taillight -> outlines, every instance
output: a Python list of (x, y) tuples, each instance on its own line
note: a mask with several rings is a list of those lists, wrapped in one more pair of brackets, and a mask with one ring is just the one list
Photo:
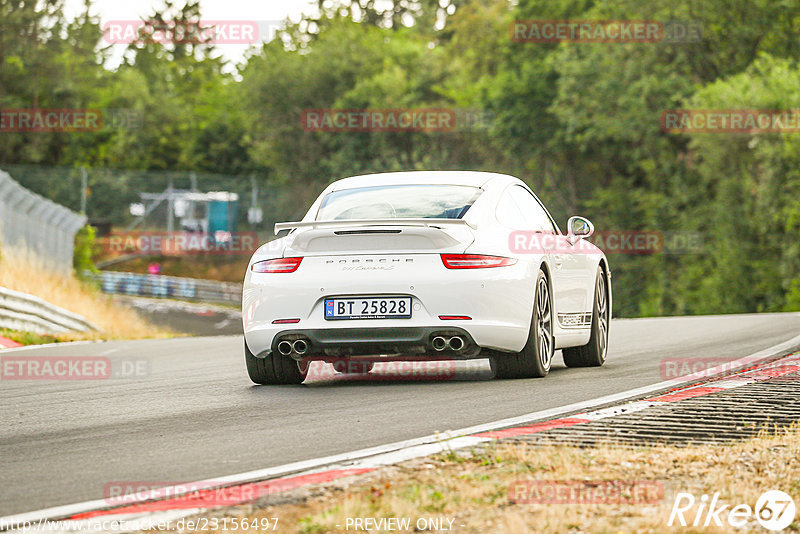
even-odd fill
[(291, 257), (289, 258), (281, 258), (261, 261), (253, 264), (251, 268), (253, 272), (260, 273), (290, 273), (297, 270), (303, 258), (301, 257)]
[(463, 269), (486, 268), (507, 266), (515, 264), (517, 260), (513, 258), (494, 256), (471, 254), (441, 254), (441, 258), (444, 265), (447, 269)]

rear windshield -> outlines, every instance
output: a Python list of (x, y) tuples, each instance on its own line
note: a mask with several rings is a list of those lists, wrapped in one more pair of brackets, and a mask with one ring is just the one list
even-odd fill
[(462, 218), (483, 190), (476, 187), (438, 184), (432, 185), (395, 185), (355, 188), (332, 192), (324, 197), (315, 220), (386, 219), (384, 218), (437, 218), (458, 219)]

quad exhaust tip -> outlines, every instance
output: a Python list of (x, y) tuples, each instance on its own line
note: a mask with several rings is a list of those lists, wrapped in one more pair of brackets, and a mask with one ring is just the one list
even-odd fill
[(306, 353), (308, 349), (308, 345), (307, 342), (301, 339), (295, 340), (292, 345), (292, 348), (295, 353), (299, 355), (302, 355)]
[(448, 347), (453, 350), (456, 351), (463, 349), (465, 344), (463, 339), (459, 336), (455, 336), (448, 339), (447, 342)]
[[(442, 336), (437, 336), (432, 339), (431, 345), (434, 349), (439, 352), (449, 349), (455, 351), (459, 351), (463, 349), (465, 345), (464, 339), (460, 336), (454, 336), (447, 339)], [(277, 350), (281, 355), (288, 356), (292, 354), (303, 355), (307, 352), (309, 347), (307, 342), (302, 339), (298, 339), (293, 342), (285, 340), (280, 341), (277, 346)]]
[(277, 348), (278, 352), (282, 355), (287, 356), (291, 354), (293, 349), (293, 345), (289, 342), (284, 340), (278, 343)]
[(293, 354), (302, 356), (308, 351), (309, 345), (307, 341), (302, 339), (298, 339), (294, 341), (283, 340), (278, 343), (277, 349), (280, 354), (284, 356), (294, 355)]
[(437, 336), (432, 339), (431, 345), (435, 350), (440, 352), (449, 349), (455, 351), (461, 351), (465, 346), (465, 340), (460, 336), (454, 336), (446, 339), (442, 336)]

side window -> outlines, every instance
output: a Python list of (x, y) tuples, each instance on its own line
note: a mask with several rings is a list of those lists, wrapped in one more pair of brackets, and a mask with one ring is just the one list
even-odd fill
[(532, 230), (555, 233), (556, 229), (546, 212), (537, 200), (524, 188), (520, 186), (513, 186), (506, 191), (510, 194), (523, 218), (525, 227)]
[(506, 227), (514, 229), (525, 229), (526, 225), (525, 218), (519, 208), (512, 195), (513, 188), (508, 188), (503, 193), (497, 205), (496, 215), (499, 222)]

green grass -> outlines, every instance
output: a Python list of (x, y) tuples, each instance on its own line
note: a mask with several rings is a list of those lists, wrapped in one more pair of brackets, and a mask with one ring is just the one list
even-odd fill
[(57, 336), (49, 334), (39, 334), (31, 332), (21, 331), (15, 331), (7, 329), (0, 329), (0, 336), (5, 337), (23, 345), (34, 345), (59, 342), (64, 341)]

